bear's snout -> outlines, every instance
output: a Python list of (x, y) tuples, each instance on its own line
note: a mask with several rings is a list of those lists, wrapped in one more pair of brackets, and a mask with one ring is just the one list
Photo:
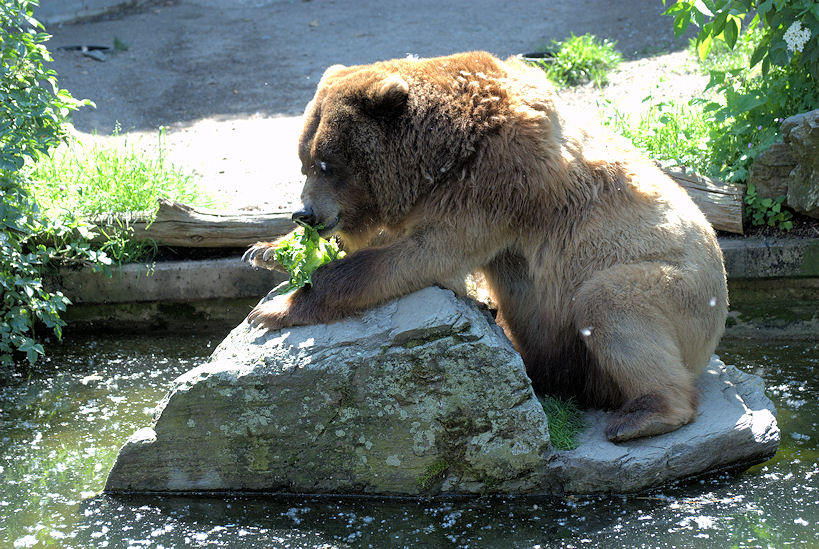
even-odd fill
[(301, 209), (293, 213), (291, 217), (295, 223), (301, 224), (313, 227), (317, 224), (317, 218), (314, 209), (310, 206), (306, 206)]

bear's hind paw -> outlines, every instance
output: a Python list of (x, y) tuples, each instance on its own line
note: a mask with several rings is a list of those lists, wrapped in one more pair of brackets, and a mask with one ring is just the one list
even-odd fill
[(605, 436), (610, 441), (616, 443), (643, 437), (658, 435), (675, 430), (688, 422), (681, 419), (679, 414), (672, 414), (667, 399), (654, 393), (631, 399), (616, 412), (614, 417), (605, 428)]

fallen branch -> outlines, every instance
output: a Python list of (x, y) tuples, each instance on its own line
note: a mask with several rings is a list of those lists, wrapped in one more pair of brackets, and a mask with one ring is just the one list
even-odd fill
[(679, 169), (663, 169), (672, 178), (685, 189), (715, 229), (738, 234), (743, 234), (743, 227), (742, 223), (744, 207), (743, 199), (745, 191), (744, 186), (732, 185), (692, 173), (687, 173)]
[(159, 245), (175, 247), (231, 247), (242, 248), (261, 240), (268, 240), (287, 233), (294, 228), (290, 212), (226, 212), (193, 207), (177, 202), (161, 200), (154, 222), (150, 223), (148, 216), (140, 214), (96, 220), (97, 225), (107, 232), (109, 227), (114, 228), (126, 225), (133, 229), (132, 240), (153, 240)]
[[(94, 220), (107, 233), (109, 227), (119, 227), (127, 225), (133, 229), (132, 240), (153, 240), (159, 245), (175, 247), (231, 247), (242, 248), (261, 240), (268, 240), (286, 234), (294, 228), (290, 212), (225, 212), (193, 207), (177, 202), (161, 200), (154, 222), (149, 224), (149, 217), (143, 214), (134, 214)], [(716, 229), (742, 234), (743, 189), (693, 174), (687, 174), (681, 171), (665, 170), (668, 174), (686, 190)]]

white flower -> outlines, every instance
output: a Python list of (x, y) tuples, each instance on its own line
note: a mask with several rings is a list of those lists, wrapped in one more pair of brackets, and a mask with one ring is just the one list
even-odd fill
[(811, 37), (811, 30), (807, 28), (802, 29), (800, 21), (795, 21), (786, 31), (783, 36), (789, 50), (793, 52), (801, 52), (805, 45)]

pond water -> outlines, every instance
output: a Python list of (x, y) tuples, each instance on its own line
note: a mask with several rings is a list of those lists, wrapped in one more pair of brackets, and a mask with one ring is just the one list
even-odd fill
[(50, 347), (50, 358), (23, 379), (0, 390), (0, 547), (181, 547), (185, 546), (268, 547), (746, 547), (816, 546), (819, 532), (819, 343), (725, 339), (718, 352), (725, 362), (762, 376), (776, 405), (783, 438), (779, 452), (772, 460), (741, 473), (715, 475), (635, 495), (574, 498), (494, 498), (421, 501), (293, 497), (155, 497), (117, 498), (99, 494), (119, 447), (135, 429), (149, 425), (153, 408), (174, 378), (204, 360), (224, 334), (191, 336), (134, 336), (78, 337)]

